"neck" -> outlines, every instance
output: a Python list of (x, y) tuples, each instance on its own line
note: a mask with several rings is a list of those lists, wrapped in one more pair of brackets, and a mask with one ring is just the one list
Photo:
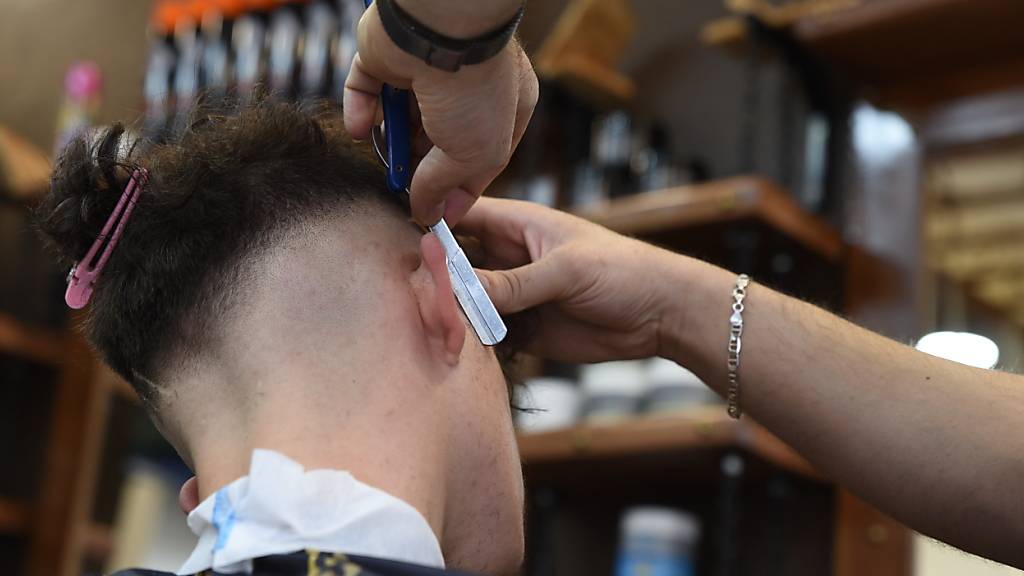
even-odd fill
[[(252, 450), (260, 448), (278, 451), (309, 469), (347, 470), (357, 479), (401, 499), (413, 506), (425, 517), (440, 542), (444, 533), (445, 513), (449, 506), (449, 456), (443, 406), (439, 406), (435, 386), (416, 379), (414, 370), (388, 371), (396, 363), (370, 360), (361, 354), (362, 361), (340, 363), (346, 368), (325, 371), (321, 362), (303, 362), (300, 366), (276, 364), (277, 369), (261, 370), (259, 379), (237, 375), (233, 382), (249, 382), (245, 386), (223, 382), (223, 402), (204, 402), (202, 408), (193, 408), (192, 420), (216, 421), (188, 442), (202, 499), (248, 472)], [(210, 412), (226, 416), (211, 418)], [(305, 366), (320, 366), (314, 372)]]
[[(227, 329), (232, 336), (206, 358), (194, 358), (194, 372), (176, 371), (176, 380), (165, 387), (174, 394), (160, 402), (173, 429), (165, 429), (194, 467), (201, 499), (248, 472), (252, 451), (258, 447), (278, 451), (310, 469), (324, 468), (348, 471), (359, 480), (407, 502), (423, 515), (437, 537), (448, 566), (490, 574), (513, 573), (522, 554), (521, 484), (507, 481), (517, 460), (503, 383), (482, 378), (484, 361), (496, 362), (483, 347), (466, 347), (457, 367), (438, 361), (422, 331), (420, 315), (411, 299), (391, 293), (349, 291), (355, 296), (379, 301), (319, 305), (313, 295), (279, 290), (290, 297), (268, 306), (251, 305), (244, 317)], [(386, 316), (379, 312), (381, 301), (388, 303)]]

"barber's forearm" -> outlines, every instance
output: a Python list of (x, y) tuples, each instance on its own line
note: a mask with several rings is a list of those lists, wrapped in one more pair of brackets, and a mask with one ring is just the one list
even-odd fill
[(462, 39), (476, 37), (496, 29), (508, 22), (516, 13), (522, 4), (521, 0), (395, 0), (400, 7), (426, 26), (441, 34)]
[[(1020, 521), (1024, 507), (1017, 488), (1024, 479), (1024, 378), (1000, 372), (980, 370), (935, 358), (857, 327), (829, 313), (755, 284), (748, 291), (740, 370), (741, 404), (745, 411), (786, 441), (823, 471), (884, 510), (918, 530), (974, 552), (1024, 567), (1024, 525)], [(668, 321), (666, 352), (695, 371), (724, 396), (726, 381), (726, 353), (733, 273), (681, 258), (673, 273), (688, 291), (677, 296)]]

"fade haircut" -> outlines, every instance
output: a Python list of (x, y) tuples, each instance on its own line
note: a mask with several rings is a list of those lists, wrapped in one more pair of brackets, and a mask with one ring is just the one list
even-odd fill
[(353, 142), (339, 126), (340, 110), (324, 104), (300, 105), (256, 97), (248, 105), (222, 104), (197, 108), (185, 130), (158, 143), (137, 138), (120, 123), (70, 142), (56, 164), (49, 193), (37, 210), (38, 225), (68, 262), (80, 260), (97, 237), (135, 168), (146, 168), (149, 177), (123, 235), (97, 284), (83, 324), (86, 336), (105, 361), (133, 386), (150, 409), (154, 409), (160, 394), (154, 379), (179, 359), (199, 355), (220, 337), (221, 321), (238, 298), (238, 286), (247, 279), (248, 263), (295, 225), (376, 204), (404, 218), (397, 203), (388, 199), (380, 166), (366, 147)]

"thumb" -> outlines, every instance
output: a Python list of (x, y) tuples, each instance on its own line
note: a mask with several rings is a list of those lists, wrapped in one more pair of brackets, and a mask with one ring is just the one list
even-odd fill
[(477, 274), (498, 311), (505, 314), (511, 314), (558, 299), (564, 295), (566, 286), (566, 277), (558, 272), (551, 258), (546, 258), (511, 270), (477, 270)]

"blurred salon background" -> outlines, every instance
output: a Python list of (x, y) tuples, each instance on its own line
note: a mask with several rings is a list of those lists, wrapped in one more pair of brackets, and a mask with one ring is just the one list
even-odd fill
[[(508, 170), (488, 192), (558, 206), (622, 232), (750, 274), (759, 281), (832, 309), (875, 331), (964, 363), (1019, 372), (1024, 354), (1024, 25), (1024, 3), (1019, 0), (540, 0), (529, 3), (520, 34), (541, 80), (541, 98), (532, 123)], [(63, 302), (64, 276), (31, 227), (30, 211), (45, 189), (56, 150), (77, 132), (116, 120), (139, 120), (138, 129), (155, 138), (183, 127), (186, 111), (200, 94), (245, 93), (258, 84), (282, 99), (337, 98), (356, 46), (353, 35), (362, 0), (0, 0), (0, 517), (0, 574), (43, 576), (105, 573), (131, 565), (175, 571), (195, 543), (177, 503), (178, 488), (190, 473), (148, 422), (132, 389), (95, 361)], [(1019, 573), (922, 538), (835, 485), (753, 421), (730, 421), (720, 400), (686, 369), (660, 359), (575, 367), (523, 359), (519, 404), (536, 409), (519, 415), (520, 444), (528, 490), (528, 576), (997, 575)], [(662, 569), (631, 561), (636, 549), (653, 545)]]

